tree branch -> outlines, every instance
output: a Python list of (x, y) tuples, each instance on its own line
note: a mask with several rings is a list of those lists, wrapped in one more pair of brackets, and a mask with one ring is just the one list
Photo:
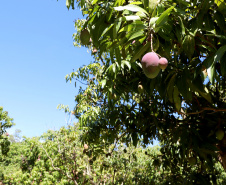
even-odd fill
[(226, 112), (226, 109), (220, 109), (207, 107), (203, 107), (205, 108), (201, 108), (203, 109), (197, 112), (186, 113), (184, 112), (174, 111), (177, 112), (178, 114), (185, 115), (199, 114), (205, 111), (209, 111), (220, 112)]

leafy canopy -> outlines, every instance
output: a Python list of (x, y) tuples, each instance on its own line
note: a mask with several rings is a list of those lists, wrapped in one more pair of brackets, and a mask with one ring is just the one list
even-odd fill
[[(226, 169), (226, 159), (224, 159), (226, 146), (226, 136), (221, 140), (217, 139), (215, 133), (219, 130), (225, 132), (226, 120), (225, 80), (226, 74), (226, 39), (225, 35), (226, 29), (226, 6), (223, 0), (191, 0), (185, 1), (175, 0), (150, 1), (146, 0), (136, 1), (117, 0), (107, 1), (96, 0), (90, 1), (80, 0), (78, 4), (85, 18), (84, 20), (77, 20), (75, 24), (77, 31), (74, 36), (76, 46), (80, 43), (79, 37), (81, 30), (85, 29), (89, 31), (91, 39), (87, 47), (91, 50), (95, 60), (91, 64), (80, 68), (76, 71), (66, 76), (66, 81), (71, 81), (73, 78), (87, 85), (85, 89), (81, 89), (75, 100), (77, 104), (74, 111), (75, 116), (79, 118), (80, 126), (87, 131), (83, 136), (84, 141), (101, 145), (104, 142), (111, 143), (120, 141), (127, 144), (131, 142), (136, 146), (140, 139), (142, 145), (147, 145), (156, 138), (161, 142), (164, 157), (176, 159), (175, 163), (181, 166), (187, 162), (189, 158), (195, 157), (201, 170), (204, 164), (213, 170), (214, 158), (220, 155), (219, 159)], [(167, 68), (159, 73), (157, 77), (149, 80), (144, 74), (140, 63), (142, 56), (153, 50), (162, 57), (168, 58), (169, 64)], [(74, 7), (74, 1), (67, 0), (67, 8)], [(143, 85), (144, 92), (139, 94), (138, 89), (139, 84)]]
[(194, 165), (187, 166), (186, 171), (181, 167), (174, 168), (175, 163), (166, 163), (161, 152), (159, 146), (143, 148), (139, 146), (135, 147), (131, 144), (127, 146), (122, 143), (114, 144), (105, 148), (103, 152), (99, 151), (102, 155), (98, 156), (94, 153), (98, 150), (92, 150), (96, 147), (92, 145), (85, 147), (78, 138), (83, 133), (78, 128), (78, 124), (65, 128), (64, 126), (57, 131), (49, 130), (40, 137), (25, 138), (20, 142), (15, 142), (10, 146), (10, 150), (4, 161), (0, 161), (0, 182), (7, 184), (22, 184), (26, 185), (33, 184), (39, 184), (43, 185), (48, 184), (70, 185), (75, 184), (91, 184), (95, 185), (104, 184), (123, 184), (127, 185), (136, 184), (198, 184), (198, 181), (205, 184), (214, 183), (210, 178), (214, 176), (216, 184), (223, 184), (226, 178), (226, 174), (218, 162), (215, 166), (216, 171), (210, 175), (206, 175), (204, 181), (200, 181), (194, 172), (199, 168)]

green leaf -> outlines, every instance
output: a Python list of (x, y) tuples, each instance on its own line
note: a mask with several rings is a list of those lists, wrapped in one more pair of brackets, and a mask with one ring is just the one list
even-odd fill
[(149, 26), (153, 26), (155, 24), (159, 17), (152, 17), (149, 22)]
[(210, 34), (204, 34), (207, 36), (211, 36), (222, 39), (226, 39), (226, 36), (222, 35)]
[(138, 12), (135, 14), (141, 18), (146, 18), (147, 16), (148, 15), (142, 12)]
[(170, 13), (174, 8), (174, 6), (171, 6), (171, 7), (167, 9), (167, 10), (163, 12), (156, 22), (156, 27), (160, 27), (164, 25), (164, 24), (167, 20)]
[(212, 99), (210, 94), (204, 90), (203, 85), (202, 83), (196, 84), (200, 81), (196, 80), (192, 83), (189, 81), (188, 80), (189, 85), (193, 92), (197, 92), (204, 98), (209, 102), (212, 103)]
[(138, 141), (138, 137), (136, 132), (133, 132), (132, 135), (133, 146), (135, 146), (136, 148)]
[[(149, 13), (150, 12), (152, 12), (152, 16), (156, 10), (156, 8), (159, 2), (158, 0), (148, 0)], [(154, 11), (154, 12), (153, 13), (153, 11)]]
[(210, 4), (211, 5), (209, 0), (203, 0), (202, 3), (201, 2), (199, 9), (200, 7), (200, 14), (204, 15), (208, 10), (210, 8)]
[(179, 21), (181, 29), (181, 32), (182, 36), (185, 35), (185, 28), (181, 17), (179, 17)]
[(134, 63), (131, 63), (131, 67), (137, 72), (141, 71), (139, 70), (143, 68), (142, 67), (141, 63), (136, 62), (132, 62)]
[(137, 31), (133, 32), (126, 37), (128, 37), (128, 41), (132, 40), (136, 40), (137, 38), (142, 36), (143, 34), (143, 30), (139, 30), (141, 31)]
[(191, 59), (193, 54), (195, 50), (195, 41), (194, 37), (190, 35), (186, 35), (184, 39), (182, 45), (183, 43), (183, 50), (189, 59)]
[(190, 5), (189, 3), (183, 0), (177, 0), (179, 3), (185, 5), (187, 7), (191, 6)]
[(174, 74), (171, 78), (167, 86), (167, 91), (168, 97), (170, 102), (173, 103), (174, 101), (173, 92), (175, 84), (175, 80), (176, 74)]
[(220, 61), (222, 57), (226, 51), (226, 45), (225, 45), (221, 47), (220, 47), (216, 53), (215, 54), (214, 58), (214, 62)]
[(182, 74), (177, 76), (176, 83), (178, 89), (181, 94), (185, 100), (189, 101), (192, 100), (192, 93), (188, 85), (187, 80), (188, 78), (189, 80), (189, 72), (186, 70), (184, 70)]
[(69, 10), (71, 4), (71, 0), (66, 0), (66, 5)]
[(104, 88), (106, 84), (107, 80), (105, 79), (103, 79), (100, 83), (102, 88)]
[(179, 92), (177, 86), (175, 86), (173, 92), (173, 99), (175, 106), (175, 107), (177, 111), (180, 111), (181, 107), (181, 100), (179, 96)]
[(123, 27), (119, 30), (119, 33), (124, 31), (127, 32), (131, 32), (129, 31), (133, 30), (134, 26), (135, 27), (134, 23), (130, 24), (129, 24)]
[(124, 6), (114, 7), (115, 10), (119, 11), (128, 10), (134, 12), (142, 12), (146, 14), (147, 15), (148, 15), (147, 11), (140, 7), (132, 4), (131, 4)]
[(210, 14), (208, 14), (204, 16), (204, 29), (209, 30), (214, 30), (214, 23), (212, 19)]
[(142, 56), (146, 50), (147, 51), (149, 48), (150, 50), (150, 42), (148, 42), (138, 50), (133, 57), (132, 56), (131, 62), (133, 62)]
[(119, 30), (119, 33), (125, 31), (125, 32), (136, 31), (144, 30), (146, 27), (143, 22), (138, 20), (139, 21), (136, 21), (132, 23), (125, 26)]
[(173, 37), (172, 36), (170, 32), (168, 32), (170, 31), (164, 28), (159, 30), (158, 31), (158, 35), (164, 39), (164, 40), (168, 41), (172, 40)]
[(214, 63), (207, 69), (208, 77), (209, 79), (212, 84), (214, 83), (215, 77), (215, 64)]
[(225, 30), (225, 24), (226, 24), (224, 19), (224, 15), (222, 14), (218, 11), (214, 14), (214, 19), (217, 23), (217, 24), (223, 32), (224, 28)]
[(125, 16), (125, 19), (128, 21), (130, 21), (133, 20), (131, 21), (140, 20), (140, 16), (134, 15), (130, 15), (132, 16)]
[(113, 38), (116, 39), (118, 34), (118, 32), (120, 28), (122, 22), (121, 19), (119, 19), (115, 21), (113, 29)]
[(103, 32), (100, 38), (102, 38), (114, 25), (114, 23), (113, 23), (108, 27), (106, 27), (106, 28)]
[(213, 63), (214, 59), (214, 55), (210, 56), (209, 56), (204, 60), (203, 64), (207, 70)]
[(115, 73), (116, 73), (116, 63), (113, 63), (112, 66), (112, 72)]
[(125, 60), (122, 60), (121, 65), (122, 66), (124, 66), (121, 68), (125, 68), (124, 67), (125, 64), (129, 69), (130, 71), (131, 67), (131, 63)]
[(210, 80), (211, 84), (212, 83), (214, 82), (215, 72), (216, 71), (215, 68), (215, 63), (218, 62), (222, 63), (221, 67), (224, 67), (222, 68), (221, 69), (222, 75), (225, 74), (225, 69), (224, 62), (221, 62), (221, 60), (225, 61), (226, 60), (222, 57), (225, 55), (226, 49), (226, 45), (222, 46), (217, 50), (217, 51), (214, 56), (211, 56), (207, 57), (203, 64), (207, 69), (208, 76)]
[(107, 72), (111, 74), (113, 74), (114, 73), (113, 68), (113, 64), (109, 66), (106, 71)]
[(92, 5), (94, 5), (100, 0), (93, 0)]
[(112, 63), (114, 60), (114, 52), (113, 48), (110, 48), (110, 57)]
[(139, 5), (143, 3), (141, 2), (132, 2), (129, 4), (138, 4)]
[(116, 58), (118, 63), (120, 64), (121, 62), (121, 54), (118, 46), (117, 48), (116, 46), (115, 50)]

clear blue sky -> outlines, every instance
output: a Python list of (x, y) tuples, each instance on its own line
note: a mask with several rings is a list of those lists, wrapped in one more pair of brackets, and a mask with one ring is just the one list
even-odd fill
[(9, 116), (13, 118), (16, 125), (8, 131), (11, 135), (16, 128), (22, 131), (21, 135), (28, 137), (38, 136), (49, 129), (57, 129), (65, 125), (65, 113), (56, 109), (58, 104), (63, 104), (68, 105), (71, 109), (75, 106), (74, 97), (78, 90), (79, 82), (75, 88), (74, 84), (66, 83), (65, 76), (74, 70), (85, 64), (91, 63), (92, 59), (86, 48), (74, 48), (72, 35), (75, 31), (74, 24), (74, 19), (83, 18), (79, 9), (69, 10), (66, 7), (66, 0), (23, 0), (21, 1), (1, 1), (0, 6), (0, 76), (1, 80), (0, 87), (0, 104), (5, 110), (9, 112)]

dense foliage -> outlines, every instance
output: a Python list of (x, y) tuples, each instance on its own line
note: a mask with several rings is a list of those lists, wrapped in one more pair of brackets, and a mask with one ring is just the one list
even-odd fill
[[(205, 179), (198, 180), (199, 178), (196, 174), (197, 166), (187, 165), (186, 169), (179, 168), (175, 172), (171, 165), (175, 165), (174, 160), (165, 164), (163, 155), (159, 146), (143, 148), (138, 144), (136, 148), (131, 145), (127, 146), (121, 143), (107, 147), (104, 150), (96, 145), (89, 145), (81, 143), (80, 138), (82, 131), (76, 126), (63, 127), (58, 131), (49, 130), (40, 137), (28, 138), (24, 138), (19, 142), (15, 142), (10, 145), (10, 150), (7, 156), (0, 166), (1, 174), (0, 181), (5, 184), (24, 184), (22, 185), (39, 184), (43, 185), (52, 184), (66, 184), (64, 185), (75, 184), (123, 184), (127, 185), (134, 184), (167, 184), (171, 183), (176, 184), (192, 184), (200, 182), (207, 184), (215, 183), (212, 179), (214, 176), (216, 184), (224, 184), (226, 177), (226, 173), (218, 162), (215, 166), (215, 173), (210, 175), (207, 173)], [(99, 155), (96, 154), (97, 150)]]
[[(83, 45), (91, 50), (94, 60), (91, 64), (80, 68), (66, 77), (68, 81), (76, 80), (88, 86), (81, 88), (75, 99), (76, 105), (74, 112), (75, 116), (79, 118), (80, 126), (88, 130), (83, 136), (83, 141), (103, 147), (103, 141), (109, 145), (115, 142), (137, 145), (138, 140), (142, 140), (141, 145), (145, 146), (157, 138), (160, 142), (163, 155), (163, 162), (174, 161), (170, 168), (176, 173), (180, 167), (183, 171), (187, 171), (187, 163), (190, 161), (197, 166), (196, 175), (200, 179), (208, 179), (206, 175), (215, 174), (215, 163), (219, 160), (226, 169), (226, 137), (225, 133), (226, 125), (226, 101), (225, 97), (226, 87), (226, 42), (225, 38), (226, 32), (226, 3), (222, 0), (189, 0), (185, 1), (177, 0), (164, 0), (156, 1), (143, 0), (139, 1), (127, 0), (118, 0), (106, 1), (96, 0), (90, 1), (82, 0), (77, 3), (86, 19), (77, 20), (75, 24), (77, 31), (74, 35), (75, 46)], [(144, 74), (141, 64), (142, 56), (150, 51), (155, 52), (169, 61), (168, 67), (164, 70), (160, 71), (157, 77), (150, 79)], [(74, 1), (67, 0), (67, 6), (73, 8)], [(88, 37), (90, 42), (84, 41), (84, 37)], [(137, 90), (141, 84), (143, 92)]]
[[(74, 34), (75, 46), (85, 46), (91, 51), (94, 61), (89, 64), (66, 76), (66, 80), (71, 82), (74, 78), (78, 82), (83, 84), (75, 98), (76, 105), (73, 111), (65, 110), (79, 119), (79, 124), (66, 128), (62, 128), (58, 131), (49, 131), (38, 138), (25, 138), (20, 142), (16, 142), (11, 145), (12, 149), (1, 163), (6, 167), (2, 176), (3, 183), (11, 184), (145, 184), (225, 184), (226, 178), (223, 168), (226, 169), (226, 101), (225, 97), (226, 93), (226, 3), (222, 0), (152, 0), (143, 0), (139, 1), (131, 0), (113, 0), (109, 1), (97, 0), (79, 0), (77, 4), (85, 17), (75, 21), (76, 33)], [(160, 57), (165, 57), (169, 63), (167, 69), (159, 70), (157, 75), (148, 75), (141, 64), (142, 57), (149, 52), (155, 52)], [(67, 8), (75, 7), (75, 0), (66, 0)], [(152, 148), (148, 145), (158, 138), (160, 146)], [(13, 164), (15, 171), (8, 170)], [(18, 155), (13, 160), (12, 155)]]
[(8, 116), (8, 112), (7, 111), (3, 111), (3, 107), (1, 105), (0, 110), (0, 162), (5, 155), (6, 155), (9, 150), (9, 147), (10, 143), (7, 136), (8, 134), (7, 132), (6, 134), (6, 129), (11, 127), (14, 123), (13, 124), (13, 119)]

